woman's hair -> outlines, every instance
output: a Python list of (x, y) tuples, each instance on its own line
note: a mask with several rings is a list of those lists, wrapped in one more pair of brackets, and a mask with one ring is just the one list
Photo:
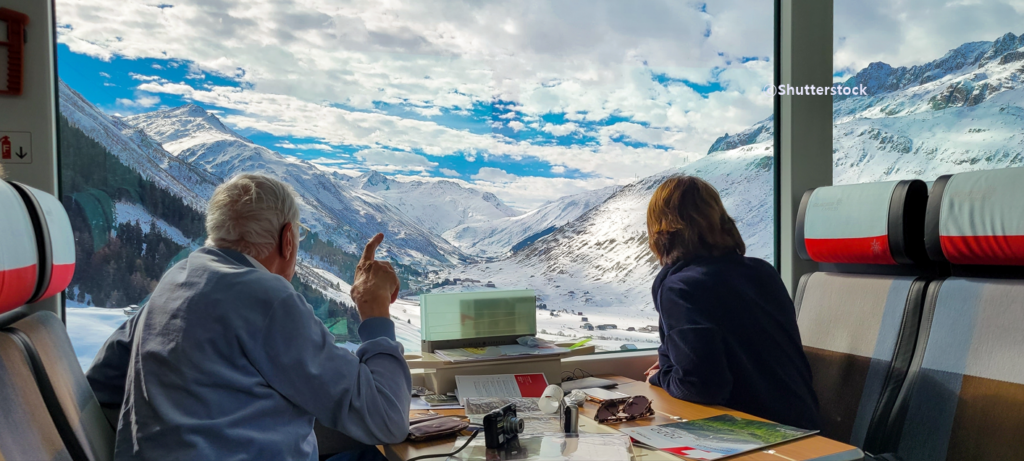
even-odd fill
[(693, 176), (680, 175), (670, 177), (660, 185), (651, 198), (647, 213), (647, 228), (650, 248), (662, 265), (670, 265), (682, 261), (688, 261), (700, 256), (715, 256), (732, 253), (745, 254), (746, 247), (733, 219), (728, 215), (716, 189), (704, 180)]
[(252, 174), (242, 174), (234, 177), (216, 188), (209, 202), (206, 221), (207, 238), (206, 245), (232, 249), (256, 258), (262, 258), (269, 254), (276, 246), (283, 226), (288, 223), (292, 224), (298, 238), (299, 209), (292, 186), (264, 175)]

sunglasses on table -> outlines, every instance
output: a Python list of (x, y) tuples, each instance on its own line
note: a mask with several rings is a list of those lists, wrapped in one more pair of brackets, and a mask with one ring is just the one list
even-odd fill
[(605, 400), (597, 409), (594, 419), (600, 424), (617, 423), (630, 421), (654, 415), (651, 399), (640, 395), (636, 396)]

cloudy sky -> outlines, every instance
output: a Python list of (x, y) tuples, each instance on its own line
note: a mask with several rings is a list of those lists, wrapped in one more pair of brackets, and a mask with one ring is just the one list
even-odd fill
[(872, 62), (881, 61), (897, 67), (921, 64), (940, 58), (948, 51), (968, 42), (981, 41), (992, 41), (1009, 32), (1019, 35), (1024, 33), (1024, 0), (834, 0), (834, 54), (833, 65), (837, 80), (843, 80)]
[(722, 0), (706, 4), (681, 1), (331, 1), (117, 0), (57, 0), (59, 76), (101, 109), (113, 114), (134, 114), (192, 101), (216, 112), (230, 126), (264, 146), (353, 174), (373, 168), (390, 175), (456, 179), (490, 190), (517, 207), (528, 208), (562, 195), (627, 182), (702, 157), (716, 137), (746, 128), (771, 114), (771, 100), (762, 90), (772, 79), (772, 2), (764, 0)]

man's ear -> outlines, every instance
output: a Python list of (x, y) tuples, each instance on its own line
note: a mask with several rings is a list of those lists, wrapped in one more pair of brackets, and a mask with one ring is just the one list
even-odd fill
[(294, 249), (295, 241), (295, 235), (292, 228), (292, 223), (286, 223), (282, 229), (281, 234), (279, 237), (281, 243), (279, 246), (280, 257), (286, 260), (291, 258)]
[(399, 293), (400, 287), (396, 287), (391, 296), (391, 304), (394, 304), (397, 300)]

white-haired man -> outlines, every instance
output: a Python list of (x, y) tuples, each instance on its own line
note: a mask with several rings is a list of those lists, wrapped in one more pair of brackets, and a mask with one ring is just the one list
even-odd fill
[(313, 430), (314, 418), (368, 445), (400, 442), (407, 436), (411, 380), (388, 310), (397, 297), (399, 282), (390, 264), (374, 260), (374, 253), (384, 236), (378, 233), (365, 247), (351, 292), (362, 321), (359, 331), (362, 343), (354, 354), (334, 344), (334, 338), (291, 285), (300, 238), (299, 209), (290, 186), (264, 175), (238, 175), (217, 188), (207, 207), (207, 244), (164, 273), (145, 308), (111, 336), (86, 374), (101, 404), (119, 408), (115, 460), (228, 460), (233, 459), (318, 460), (318, 449)]

